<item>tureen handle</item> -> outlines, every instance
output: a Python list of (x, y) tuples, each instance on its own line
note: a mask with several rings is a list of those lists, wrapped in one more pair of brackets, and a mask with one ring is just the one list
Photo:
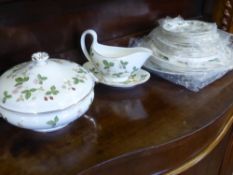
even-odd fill
[(90, 34), (93, 38), (93, 41), (92, 46), (97, 43), (97, 35), (95, 31), (90, 29), (85, 31), (84, 31), (82, 35), (80, 40), (81, 44), (81, 47), (83, 52), (85, 56), (88, 60), (89, 61), (91, 62), (91, 57), (87, 50), (85, 42), (86, 36), (86, 35)]
[(97, 124), (94, 118), (85, 114), (83, 117), (87, 119), (90, 123), (92, 123), (95, 128), (97, 128)]
[(41, 64), (45, 63), (45, 61), (49, 59), (49, 57), (48, 53), (44, 52), (37, 52), (33, 54), (32, 54), (31, 58), (32, 56), (32, 61), (33, 61), (40, 64), (43, 63)]

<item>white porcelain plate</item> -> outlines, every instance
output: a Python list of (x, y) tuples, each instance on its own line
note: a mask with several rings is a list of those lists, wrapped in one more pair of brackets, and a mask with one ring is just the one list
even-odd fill
[(102, 84), (114, 87), (127, 88), (136, 86), (144, 83), (149, 80), (150, 76), (150, 73), (146, 71), (141, 69), (136, 72), (133, 72), (129, 78), (128, 79), (128, 80), (121, 82), (111, 82), (107, 81), (104, 79), (102, 74), (94, 67), (92, 63), (88, 62), (86, 62), (83, 66), (83, 67), (94, 75), (98, 81), (96, 82), (102, 83)]
[(162, 74), (173, 75), (184, 75), (188, 76), (197, 75), (202, 75), (206, 73), (213, 73), (226, 71), (228, 69), (221, 69), (213, 70), (209, 72), (205, 72), (201, 71), (200, 72), (196, 71), (185, 72), (181, 71), (176, 71), (178, 70), (172, 71), (165, 68), (161, 68), (160, 66), (155, 64), (155, 63), (150, 60), (152, 59), (148, 59), (145, 63), (143, 67), (151, 72)]
[(216, 29), (216, 25), (213, 23), (209, 23), (197, 20), (185, 20), (181, 18), (177, 17), (179, 18), (167, 19), (165, 19), (163, 24), (161, 28), (168, 32), (183, 34), (189, 34), (187, 35), (195, 34), (199, 35), (208, 33), (209, 32), (213, 31)]
[(168, 74), (172, 75), (183, 74), (183, 72), (176, 71), (172, 71), (162, 68), (154, 63), (154, 62), (151, 61), (151, 59), (148, 59), (145, 63), (143, 67), (153, 72), (162, 73)]

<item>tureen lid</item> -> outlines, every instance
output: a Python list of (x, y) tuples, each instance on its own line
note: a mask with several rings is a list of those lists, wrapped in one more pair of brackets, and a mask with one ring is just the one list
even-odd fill
[(93, 89), (94, 85), (94, 81), (87, 71), (77, 64), (73, 62), (68, 61), (59, 59), (50, 59), (48, 54), (44, 52), (39, 52), (32, 55), (32, 61), (23, 63), (15, 66), (9, 70), (4, 73), (0, 78), (0, 106), (6, 109), (11, 110), (16, 112), (29, 113), (36, 113), (49, 112), (57, 110), (61, 110), (79, 102), (87, 96)]

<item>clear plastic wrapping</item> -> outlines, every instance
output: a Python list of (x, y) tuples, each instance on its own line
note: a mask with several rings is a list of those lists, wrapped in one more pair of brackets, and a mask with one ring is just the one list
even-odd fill
[(145, 66), (144, 67), (152, 73), (175, 84), (177, 84), (183, 86), (188, 89), (195, 92), (199, 92), (198, 91), (206, 86), (211, 83), (225, 75), (228, 71), (229, 70), (224, 70), (205, 72), (199, 72), (187, 73), (177, 72), (173, 72), (163, 69), (159, 68), (158, 66), (153, 64), (149, 59), (145, 64)]
[(232, 35), (217, 29), (216, 24), (195, 20), (185, 20), (180, 17), (172, 18), (167, 17), (159, 21), (160, 25), (153, 30), (145, 37), (131, 40), (130, 46), (141, 46), (149, 48), (153, 51), (153, 56), (145, 63), (144, 67), (148, 69), (153, 73), (176, 84), (181, 85), (192, 91), (197, 91), (216, 80), (222, 77), (222, 76), (233, 68), (233, 58)]

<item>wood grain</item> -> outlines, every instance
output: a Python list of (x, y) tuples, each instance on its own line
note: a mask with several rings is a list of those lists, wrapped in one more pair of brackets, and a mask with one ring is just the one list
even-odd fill
[[(222, 129), (220, 132), (212, 142), (202, 151), (192, 159), (188, 161), (187, 161), (182, 165), (175, 169), (165, 173), (165, 175), (170, 175), (179, 174), (184, 172), (194, 166), (210, 154), (218, 145), (224, 138), (229, 131), (231, 131), (232, 126), (233, 122), (233, 116), (231, 116), (229, 120), (225, 123)], [(229, 150), (230, 156), (229, 158), (231, 159), (232, 158), (231, 151), (233, 150)], [(232, 148), (232, 143), (229, 144), (230, 148)], [(227, 162), (229, 161), (227, 160), (226, 160)], [(231, 166), (226, 166), (229, 167)]]
[(223, 175), (229, 175), (233, 173), (233, 132), (231, 129), (231, 134), (229, 140), (226, 150), (223, 163), (222, 164), (221, 170), (220, 174)]
[[(223, 130), (233, 113), (232, 103), (233, 99), (232, 93), (233, 89), (233, 71), (224, 77), (197, 93), (191, 92), (179, 86), (172, 84), (153, 75), (147, 83), (131, 89), (121, 89), (108, 87), (100, 84), (96, 85), (94, 102), (84, 118), (82, 117), (65, 128), (59, 131), (51, 133), (36, 133), (11, 126), (2, 119), (0, 121), (0, 174), (21, 175), (61, 175), (65, 174), (74, 175), (109, 174), (113, 175), (126, 174), (135, 175), (162, 174), (176, 169), (201, 155), (204, 159), (184, 173), (201, 175), (200, 171), (207, 172), (218, 171), (223, 158), (222, 168), (227, 167), (227, 162), (232, 158), (222, 154), (224, 149), (231, 150), (231, 144), (228, 135), (217, 140), (220, 144), (208, 155), (206, 150), (212, 143), (217, 143), (216, 139)], [(57, 57), (71, 60), (81, 64), (86, 61), (80, 51), (79, 40), (82, 31), (88, 28), (93, 28), (98, 32), (99, 42), (114, 45), (127, 45), (130, 38), (140, 36), (148, 32), (158, 23), (158, 19), (167, 15), (172, 16), (182, 15), (186, 18), (196, 18), (205, 14), (210, 17), (214, 1), (190, 0), (137, 0), (137, 2), (130, 0), (97, 1), (93, 0), (80, 1), (74, 0), (65, 1), (41, 0), (2, 0), (0, 4), (0, 73), (16, 64), (29, 60), (32, 53), (39, 50), (48, 51), (52, 57)], [(210, 162), (214, 158), (219, 161)], [(91, 121), (86, 119), (91, 117)]]

